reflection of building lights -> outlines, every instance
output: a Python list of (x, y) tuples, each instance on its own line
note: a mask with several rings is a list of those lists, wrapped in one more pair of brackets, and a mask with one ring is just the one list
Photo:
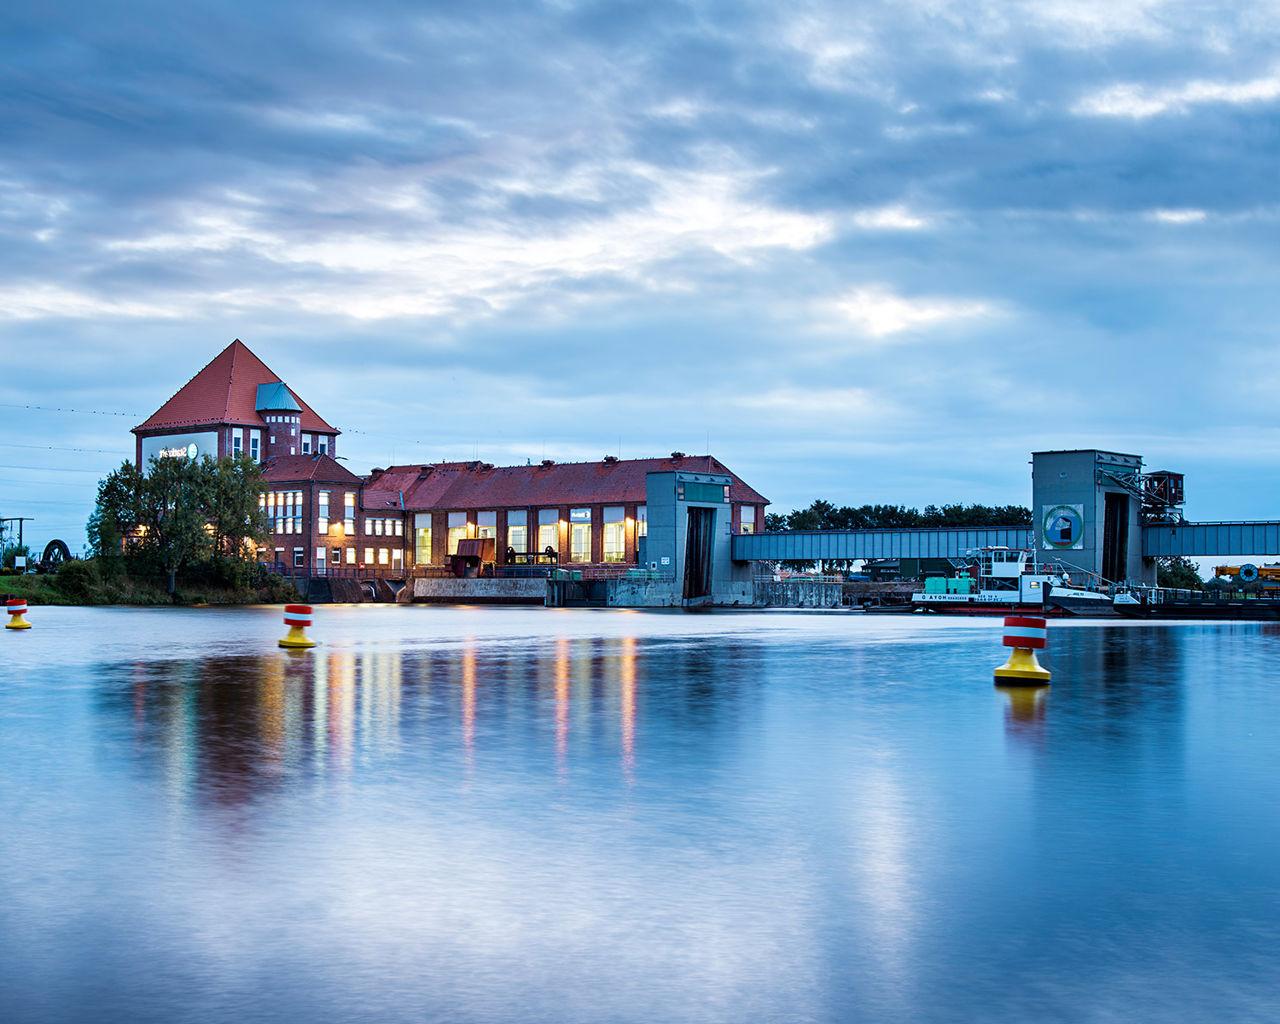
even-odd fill
[(569, 725), (569, 697), (570, 693), (569, 670), (569, 643), (567, 639), (562, 638), (557, 641), (555, 669), (555, 702), (556, 746), (557, 758), (562, 764), (567, 752), (567, 744)]
[(633, 781), (634, 759), (636, 666), (637, 657), (636, 652), (637, 643), (635, 637), (625, 637), (622, 642), (622, 651), (619, 670), (620, 680), (620, 709), (622, 758), (624, 773), (628, 782)]
[(476, 700), (476, 652), (473, 638), (468, 638), (467, 645), (463, 650), (462, 665), (462, 716), (464, 748), (469, 761), (473, 749), (475, 724)]

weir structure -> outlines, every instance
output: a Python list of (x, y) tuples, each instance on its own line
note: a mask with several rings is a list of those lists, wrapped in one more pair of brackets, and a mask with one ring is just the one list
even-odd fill
[(1247, 556), (1280, 555), (1280, 520), (1191, 523), (1183, 519), (1183, 474), (1164, 471), (1145, 472), (1142, 456), (1093, 449), (1037, 452), (1032, 455), (1032, 525), (1008, 527), (764, 532), (734, 535), (731, 548), (732, 559), (737, 562), (846, 560), (874, 558), (959, 558), (975, 548), (1000, 546), (1033, 550), (1039, 559), (1064, 563), (1107, 582), (1155, 585), (1155, 558), (1169, 556)]

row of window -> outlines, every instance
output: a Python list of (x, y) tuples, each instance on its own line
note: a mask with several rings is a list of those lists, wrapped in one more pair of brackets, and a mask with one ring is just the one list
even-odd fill
[(250, 458), (255, 461), (260, 461), (261, 451), (261, 431), (254, 429), (233, 428), (231, 432), (231, 444), (233, 456), (241, 456), (244, 452), (244, 445), (245, 435), (248, 434), (249, 452)]
[(303, 533), (303, 492), (291, 490), (289, 491), (270, 491), (259, 496), (259, 507), (265, 511), (272, 532), (288, 534)]
[(403, 536), (403, 521), (398, 518), (366, 518), (364, 532), (366, 536)]
[[(321, 535), (328, 535), (331, 526), (330, 517), (330, 510), (331, 492), (327, 490), (322, 490), (317, 493), (317, 533)], [(348, 536), (354, 536), (356, 519), (356, 494), (352, 492), (343, 492), (343, 515), (342, 526), (344, 534)]]
[[(403, 568), (403, 551), (397, 548), (375, 547), (363, 548), (364, 562), (357, 562), (356, 555), (357, 549), (353, 547), (339, 548), (316, 547), (315, 552), (315, 567), (320, 570), (330, 566), (339, 567), (345, 565), (362, 567), (379, 566), (399, 570)], [(302, 547), (293, 547), (292, 552), (292, 563), (295, 568), (304, 568), (306, 549)], [(279, 546), (275, 551), (275, 561), (284, 564), (285, 548)]]
[(344, 564), (352, 566), (375, 566), (387, 567), (398, 570), (403, 568), (404, 551), (399, 548), (376, 547), (368, 546), (363, 548), (363, 562), (356, 562), (356, 548), (352, 547), (316, 548), (316, 568), (323, 569), (328, 565), (337, 567)]
[[(497, 511), (476, 512), (473, 528), (465, 512), (447, 513), (446, 555), (456, 554), (460, 541), (469, 537), (497, 539)], [(624, 562), (626, 558), (626, 516), (624, 506), (607, 506), (602, 510), (603, 556), (605, 562)], [(569, 562), (590, 562), (593, 513), (591, 508), (571, 508), (568, 522)], [(542, 509), (537, 512), (536, 553), (559, 555), (561, 522), (559, 509)], [(522, 509), (507, 512), (506, 549), (516, 554), (529, 554), (529, 514)], [(414, 536), (416, 561), (421, 565), (432, 561), (432, 514), (423, 513), (415, 516)], [(634, 535), (638, 538), (647, 536), (647, 506), (637, 506)]]
[[(249, 457), (256, 461), (261, 461), (262, 449), (261, 431), (253, 428), (232, 428), (231, 433), (231, 448), (233, 455), (239, 456), (245, 453), (245, 441), (247, 436)], [(328, 435), (308, 433), (303, 433), (300, 451), (305, 455), (314, 453), (330, 454), (330, 439)], [(286, 417), (269, 416), (265, 419), (270, 423), (287, 421)], [(290, 435), (296, 434), (296, 427), (290, 427)], [(290, 454), (296, 454), (295, 449), (291, 447)]]

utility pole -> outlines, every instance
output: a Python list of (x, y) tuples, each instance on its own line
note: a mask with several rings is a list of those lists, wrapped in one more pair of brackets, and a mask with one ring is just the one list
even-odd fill
[(4, 517), (0, 519), (0, 524), (18, 522), (18, 546), (23, 547), (23, 523), (27, 521), (34, 521), (34, 517)]

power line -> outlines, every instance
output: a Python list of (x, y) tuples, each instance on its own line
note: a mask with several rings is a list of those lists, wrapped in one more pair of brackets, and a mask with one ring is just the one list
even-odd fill
[(0, 447), (19, 448), (24, 449), (58, 451), (81, 453), (120, 455), (128, 455), (129, 453), (119, 450), (92, 449), (49, 445), (30, 445), (10, 443), (0, 443)]
[(32, 470), (39, 472), (50, 472), (83, 473), (98, 474), (111, 471), (107, 470), (85, 469), (60, 467), (31, 466), (25, 465), (0, 464), (0, 469)]
[(129, 418), (139, 418), (136, 414), (124, 412), (96, 410), (86, 410), (58, 407), (47, 407), (36, 405), (25, 405), (0, 403), (0, 408), (21, 409), (31, 411), (37, 411), (96, 415)]

